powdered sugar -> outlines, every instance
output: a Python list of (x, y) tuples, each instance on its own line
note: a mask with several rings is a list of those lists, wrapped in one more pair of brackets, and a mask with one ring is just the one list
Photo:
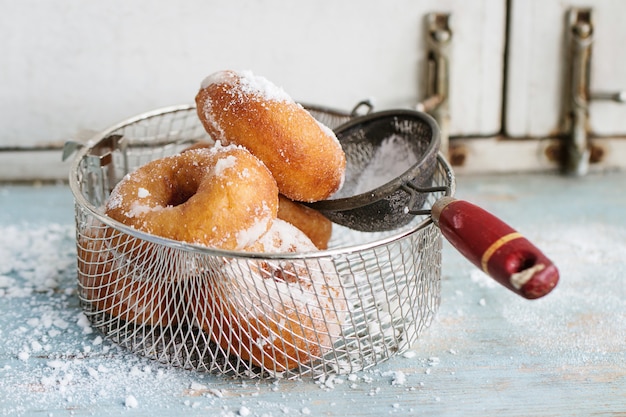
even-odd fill
[(234, 155), (227, 155), (227, 156), (219, 159), (216, 163), (214, 169), (214, 174), (218, 176), (219, 176), (223, 175), (224, 171), (235, 166), (237, 159)]
[[(229, 106), (250, 99), (261, 101), (270, 101), (294, 103), (293, 99), (281, 88), (275, 85), (264, 77), (256, 75), (249, 70), (239, 71), (225, 70), (227, 71), (219, 71), (209, 75), (201, 82), (201, 89), (205, 89), (214, 84), (224, 84), (234, 87), (229, 90), (230, 98), (228, 103), (223, 104), (228, 107), (218, 110), (227, 111)], [(206, 97), (202, 109), (205, 120), (212, 128), (214, 137), (213, 139), (227, 141), (223, 126), (216, 119), (216, 113), (213, 108), (215, 105), (210, 97)]]
[(353, 195), (364, 193), (372, 190), (396, 178), (401, 175), (419, 160), (411, 148), (407, 139), (395, 134), (383, 140), (370, 161), (361, 174), (355, 187)]
[(152, 212), (156, 210), (163, 208), (159, 206), (154, 207), (149, 205), (144, 204), (139, 201), (134, 201), (130, 203), (130, 209), (125, 212), (125, 216), (129, 218), (141, 217), (147, 213)]
[[(244, 298), (246, 293), (254, 294), (261, 297), (264, 304), (275, 302), (275, 300), (287, 299), (285, 294), (303, 311), (310, 309), (317, 303), (315, 296), (316, 291), (306, 289), (301, 285), (282, 280), (276, 280), (271, 286), (263, 283), (273, 268), (283, 274), (289, 274), (295, 277), (299, 274), (304, 274), (304, 278), (314, 286), (324, 284), (324, 276), (327, 272), (329, 278), (338, 276), (332, 274), (332, 264), (324, 272), (312, 262), (310, 263), (295, 261), (293, 265), (286, 265), (289, 270), (282, 271), (283, 266), (269, 262), (266, 269), (260, 270), (255, 266), (250, 266), (245, 259), (240, 262), (234, 262), (225, 270), (238, 284), (241, 289), (241, 301), (247, 304), (245, 309), (254, 315), (259, 308), (253, 299)], [(316, 250), (315, 246), (305, 235), (290, 224), (279, 219), (275, 219), (269, 231), (259, 239), (263, 252), (271, 253), (292, 252), (307, 252)], [(261, 287), (268, 293), (262, 294), (257, 294)]]
[(149, 196), (150, 196), (150, 192), (146, 189), (142, 187), (140, 187), (138, 188), (137, 197), (140, 198), (145, 198)]
[(265, 77), (253, 74), (250, 70), (245, 70), (239, 72), (241, 86), (244, 93), (251, 94), (259, 94), (266, 100), (276, 101), (293, 102), (290, 96), (280, 87), (274, 84)]
[(316, 121), (317, 123), (320, 128), (324, 133), (325, 134), (330, 137), (341, 147), (341, 144), (336, 135), (332, 129), (321, 122), (317, 120)]
[[(585, 411), (617, 412), (622, 409), (623, 367), (624, 315), (623, 279), (626, 230), (612, 222), (621, 215), (623, 195), (615, 192), (623, 182), (613, 182), (611, 198), (586, 197), (585, 187), (612, 177), (588, 177), (550, 201), (556, 204), (555, 212), (547, 211), (544, 204), (535, 210), (548, 219), (565, 219), (551, 223), (522, 216), (522, 228), (560, 267), (563, 279), (553, 294), (539, 301), (519, 300), (485, 277), (472, 275), (473, 268), (452, 251), (444, 254), (443, 310), (436, 323), (410, 351), (372, 369), (315, 381), (251, 381), (174, 369), (127, 353), (96, 333), (78, 305), (74, 289), (76, 283), (73, 227), (67, 225), (23, 226), (1, 226), (0, 292), (2, 296), (0, 391), (0, 415), (96, 415), (139, 414), (235, 416), (244, 407), (257, 416), (348, 414), (356, 405), (376, 415), (436, 414), (453, 409), (466, 414), (476, 413), (477, 400), (489, 406), (540, 413), (546, 409), (554, 410), (575, 398)], [(571, 193), (593, 201), (596, 211), (579, 210), (576, 224), (561, 207), (574, 204), (568, 197)], [(125, 402), (131, 394), (137, 401), (137, 409), (127, 409)], [(506, 206), (510, 198), (499, 200), (489, 195), (492, 204)], [(522, 198), (528, 198), (532, 191), (522, 191)], [(54, 265), (39, 269), (42, 262)], [(487, 306), (478, 306), (483, 298)]]
[(189, 373), (160, 369), (155, 363), (125, 352), (95, 333), (89, 321), (79, 307), (76, 293), (76, 250), (73, 225), (52, 224), (36, 226), (25, 224), (0, 226), (0, 263), (2, 316), (0, 329), (2, 360), (0, 373), (0, 415), (22, 415), (37, 412), (43, 415), (58, 415), (57, 410), (71, 410), (92, 408), (104, 402), (121, 408), (140, 408), (147, 403), (169, 405), (163, 397), (175, 398), (189, 382)]
[[(43, 228), (28, 228), (21, 226), (6, 226), (0, 228), (0, 260), (0, 296), (9, 298), (29, 296), (34, 293), (52, 291), (59, 287), (59, 272), (74, 266), (75, 260), (73, 256), (74, 250), (69, 250), (63, 244), (73, 239), (73, 228), (56, 224), (51, 224)], [(59, 253), (59, 248), (65, 248), (65, 252)], [(18, 281), (22, 285), (17, 285)]]
[[(193, 152), (206, 153), (212, 155), (216, 155), (220, 153), (224, 153), (225, 154), (233, 150), (248, 150), (244, 147), (233, 143), (226, 143), (217, 138), (214, 144), (210, 147), (197, 149)], [(233, 165), (236, 161), (236, 159), (231, 159), (224, 163), (224, 169)], [(226, 157), (221, 159), (227, 159), (233, 155), (227, 155)], [(220, 172), (224, 171), (222, 169)]]
[[(502, 315), (509, 325), (511, 333), (523, 335), (518, 343), (530, 348), (535, 348), (562, 360), (585, 362), (585, 355), (623, 351), (626, 334), (626, 300), (623, 289), (615, 282), (622, 282), (625, 271), (615, 267), (623, 264), (626, 251), (626, 230), (611, 226), (607, 227), (600, 223), (590, 223), (582, 225), (564, 225), (543, 232), (540, 240), (535, 243), (550, 250), (549, 256), (558, 265), (562, 281), (546, 301), (530, 309), (519, 303), (510, 303), (503, 308)], [(554, 311), (560, 311), (556, 317)], [(571, 351), (574, 345), (577, 351)]]
[(270, 209), (266, 202), (262, 202), (258, 213), (251, 213), (253, 219), (256, 219), (248, 229), (238, 231), (236, 235), (237, 245), (237, 249), (240, 250), (256, 242), (269, 228), (269, 224), (272, 220)]
[(139, 404), (136, 398), (132, 395), (128, 395), (125, 400), (125, 406), (128, 408), (137, 408)]
[[(114, 189), (106, 202), (106, 207), (110, 209), (116, 209), (122, 207), (123, 201), (123, 196), (115, 189)], [(127, 181), (129, 177), (128, 173), (120, 182)]]
[(270, 230), (265, 235), (261, 236), (258, 240), (266, 252), (280, 253), (293, 252), (304, 253), (317, 251), (317, 249), (310, 239), (296, 228), (287, 222), (279, 219), (275, 219)]
[(238, 83), (238, 87), (243, 94), (259, 96), (265, 100), (289, 102), (293, 102), (292, 98), (280, 87), (277, 86), (263, 76), (255, 75), (251, 70), (244, 70), (240, 71), (222, 71), (216, 72), (206, 77), (201, 84), (201, 88), (206, 88), (212, 84), (223, 84), (221, 83), (233, 84)]

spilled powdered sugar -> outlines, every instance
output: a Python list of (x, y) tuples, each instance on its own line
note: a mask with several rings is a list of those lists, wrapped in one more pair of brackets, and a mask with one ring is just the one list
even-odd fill
[[(564, 225), (551, 231), (544, 231), (537, 245), (550, 249), (549, 256), (559, 268), (561, 281), (555, 290), (546, 299), (546, 303), (541, 303), (532, 309), (526, 309), (522, 303), (513, 303), (503, 308), (503, 316), (510, 324), (512, 333), (521, 335), (519, 343), (529, 348), (552, 354), (557, 360), (584, 361), (586, 356), (605, 355), (611, 352), (623, 352), (626, 339), (626, 300), (623, 281), (626, 273), (622, 265), (626, 251), (626, 230), (597, 223), (578, 225)], [(529, 328), (536, 329), (530, 338), (526, 333)], [(555, 317), (553, 311), (568, 312)], [(571, 346), (576, 346), (577, 351), (572, 351)]]
[(21, 226), (7, 226), (0, 228), (0, 261), (0, 298), (26, 297), (36, 293), (44, 293), (50, 291), (64, 291), (66, 288), (60, 288), (60, 273), (75, 267), (75, 250), (66, 244), (73, 241), (73, 228), (52, 224), (44, 228), (25, 229)]

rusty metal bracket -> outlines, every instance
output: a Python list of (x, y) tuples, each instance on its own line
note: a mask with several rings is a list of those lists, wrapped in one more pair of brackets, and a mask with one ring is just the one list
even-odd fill
[(418, 110), (426, 112), (435, 118), (440, 128), (441, 133), (441, 151), (448, 157), (449, 145), (449, 127), (450, 121), (449, 98), (449, 90), (450, 46), (452, 38), (452, 31), (450, 27), (450, 14), (433, 12), (435, 13), (428, 13), (425, 18), (426, 60), (427, 64), (425, 77), (426, 82), (425, 97), (417, 106)]
[(591, 150), (589, 139), (589, 105), (592, 100), (608, 100), (620, 103), (626, 103), (626, 91), (591, 93), (590, 88), (592, 47), (594, 40), (594, 33), (593, 10), (589, 8), (571, 8), (566, 15), (566, 31), (565, 36), (567, 49), (566, 58), (566, 79), (562, 119), (562, 128), (565, 135), (565, 141), (563, 145), (563, 168), (566, 173), (577, 175), (585, 175), (589, 169)]

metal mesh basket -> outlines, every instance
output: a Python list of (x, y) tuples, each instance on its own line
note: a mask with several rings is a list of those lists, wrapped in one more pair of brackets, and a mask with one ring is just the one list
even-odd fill
[[(430, 324), (440, 301), (441, 235), (428, 216), (416, 217), (410, 224), (392, 232), (366, 233), (335, 226), (328, 250), (303, 254), (266, 254), (223, 251), (161, 238), (132, 229), (105, 216), (103, 206), (111, 190), (123, 176), (149, 161), (179, 152), (190, 144), (200, 140), (210, 140), (201, 125), (192, 106), (178, 106), (140, 115), (103, 132), (79, 152), (72, 166), (69, 183), (75, 198), (78, 263), (78, 294), (83, 310), (94, 326), (111, 340), (137, 354), (179, 367), (227, 375), (254, 377), (314, 377), (331, 373), (350, 373), (368, 368), (408, 349), (415, 343), (421, 331)], [(439, 156), (433, 184), (447, 186), (447, 191), (429, 194), (426, 205), (453, 191), (454, 177), (445, 160)], [(349, 119), (351, 114), (317, 109), (311, 113), (333, 127)]]

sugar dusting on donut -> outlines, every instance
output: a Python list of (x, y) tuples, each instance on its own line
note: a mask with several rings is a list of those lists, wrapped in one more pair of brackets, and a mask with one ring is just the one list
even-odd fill
[[(219, 71), (209, 75), (201, 83), (201, 90), (213, 85), (217, 85), (221, 84), (236, 87), (229, 90), (229, 102), (224, 109), (228, 111), (231, 106), (249, 99), (260, 101), (265, 100), (269, 101), (293, 103), (293, 99), (281, 88), (275, 85), (263, 76), (256, 75), (248, 70), (241, 71)], [(207, 99), (202, 107), (207, 123), (211, 124), (213, 132), (217, 134), (216, 139), (227, 141), (228, 138), (224, 130), (215, 116), (218, 112), (218, 108), (214, 109), (214, 105), (213, 100)], [(219, 102), (216, 106), (220, 106)]]
[(239, 71), (218, 71), (206, 77), (201, 84), (202, 90), (212, 84), (238, 84), (240, 93), (237, 97), (241, 98), (245, 95), (253, 95), (265, 100), (290, 102), (294, 101), (281, 87), (277, 86), (264, 77), (256, 74), (248, 70), (243, 70)]
[(159, 210), (161, 206), (154, 206), (154, 207), (142, 204), (136, 200), (135, 202), (131, 203), (130, 208), (126, 213), (127, 217), (133, 218), (141, 216), (152, 211)]
[(237, 249), (242, 249), (258, 241), (267, 232), (270, 227), (269, 223), (275, 220), (262, 215), (263, 213), (271, 211), (267, 206), (266, 202), (262, 202), (262, 208), (256, 212), (250, 213), (256, 220), (249, 228), (238, 231), (236, 235), (237, 245)]
[(300, 253), (313, 252), (317, 250), (316, 246), (312, 242), (306, 235), (293, 225), (280, 219), (275, 219), (269, 231), (262, 236), (258, 241), (260, 245), (262, 245), (265, 252), (283, 253), (292, 252)]
[(280, 194), (279, 199), (278, 218), (292, 224), (304, 233), (318, 249), (327, 249), (332, 235), (333, 226), (331, 221), (319, 212), (302, 204), (293, 201)]
[(226, 169), (234, 167), (236, 164), (236, 157), (235, 157), (231, 155), (224, 158), (219, 159), (216, 164), (214, 168), (215, 175), (222, 175)]

